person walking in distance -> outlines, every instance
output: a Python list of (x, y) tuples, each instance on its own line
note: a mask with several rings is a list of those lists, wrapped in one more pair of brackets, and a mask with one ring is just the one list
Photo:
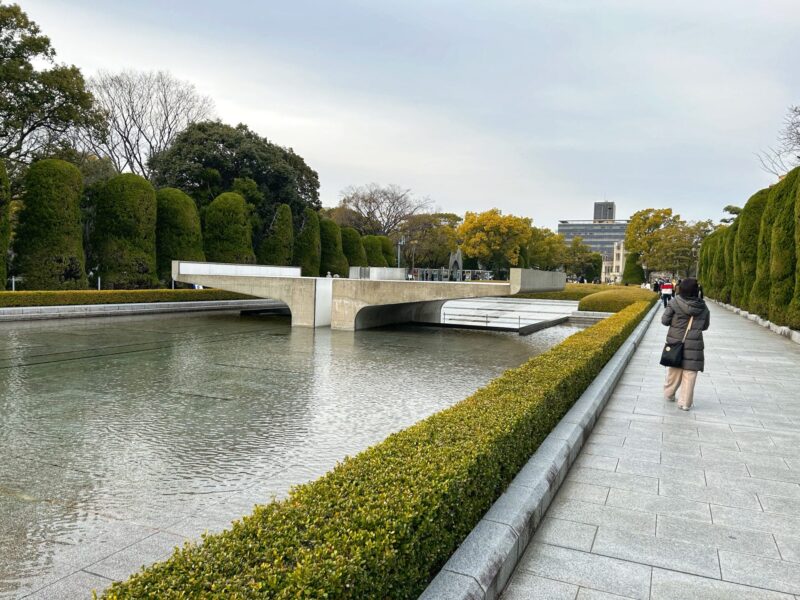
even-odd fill
[(672, 299), (674, 290), (674, 286), (670, 280), (666, 280), (660, 287), (661, 297), (663, 304), (664, 308), (666, 309), (670, 300)]
[(681, 367), (667, 367), (664, 395), (667, 401), (676, 401), (676, 393), (680, 389), (679, 408), (685, 411), (689, 410), (693, 404), (694, 389), (698, 372), (702, 372), (704, 368), (704, 347), (703, 332), (709, 328), (710, 320), (710, 313), (704, 301), (698, 297), (698, 283), (693, 277), (682, 280), (680, 293), (665, 309), (662, 315), (662, 324), (669, 327), (667, 335), (667, 345), (683, 343)]

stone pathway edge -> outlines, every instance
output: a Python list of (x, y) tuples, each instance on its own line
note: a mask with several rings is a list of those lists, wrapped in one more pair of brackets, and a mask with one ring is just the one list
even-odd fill
[(740, 308), (708, 297), (707, 299), (722, 307), (762, 326), (777, 334), (789, 339), (795, 343), (800, 344), (800, 331), (793, 330), (786, 326), (780, 326), (775, 324), (768, 320), (763, 318), (756, 314), (744, 310)]
[(618, 381), (661, 305), (656, 303), (559, 423), (547, 437), (507, 488), (450, 558), (420, 597), (420, 600), (494, 600), (499, 597), (525, 550), (537, 527), (611, 395)]

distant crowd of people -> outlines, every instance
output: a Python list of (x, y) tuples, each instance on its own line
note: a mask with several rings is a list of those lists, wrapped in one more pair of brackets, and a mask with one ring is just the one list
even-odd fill
[[(665, 309), (672, 298), (680, 293), (680, 287), (683, 280), (679, 279), (671, 279), (659, 278), (654, 281), (652, 285), (648, 282), (643, 283), (641, 287), (647, 289), (651, 289), (658, 294)], [(693, 279), (697, 286), (699, 299), (703, 300), (703, 293), (702, 286)]]

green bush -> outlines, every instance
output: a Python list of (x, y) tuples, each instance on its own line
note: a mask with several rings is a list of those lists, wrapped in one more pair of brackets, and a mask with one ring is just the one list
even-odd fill
[(320, 222), (321, 254), (321, 259), (320, 274), (324, 275), (328, 273), (340, 275), (342, 277), (347, 277), (349, 273), (349, 265), (343, 252), (342, 243), (341, 231), (338, 225), (332, 219), (322, 218)]
[(19, 215), (15, 245), (18, 270), (24, 278), (24, 288), (29, 289), (79, 289), (87, 287), (80, 207), (82, 187), (82, 177), (78, 168), (62, 160), (48, 159), (36, 162), (30, 168), (25, 178), (24, 206)]
[(628, 285), (639, 285), (645, 281), (645, 274), (641, 265), (638, 261), (638, 256), (633, 253), (628, 253), (626, 256), (625, 265), (622, 277), (622, 283)]
[(640, 302), (654, 301), (656, 297), (655, 293), (650, 290), (637, 287), (619, 287), (595, 293), (582, 298), (577, 309), (581, 311), (612, 312), (616, 313), (633, 304)]
[(782, 181), (783, 185), (780, 193), (776, 195), (776, 213), (773, 225), (770, 254), (770, 287), (768, 319), (778, 325), (787, 325), (787, 311), (790, 303), (794, 296), (796, 263), (795, 230), (795, 209), (800, 171), (799, 167), (789, 172)]
[(156, 251), (158, 275), (162, 282), (168, 282), (171, 278), (171, 260), (205, 261), (202, 238), (200, 220), (195, 203), (186, 193), (174, 188), (163, 188), (157, 192)]
[(164, 562), (156, 564), (105, 591), (106, 599), (151, 598), (315, 598), (416, 598), (557, 423), (635, 328), (655, 300), (654, 294), (650, 302), (640, 302), (571, 337), (554, 348), (505, 373), (467, 399), (416, 424), (352, 458), (346, 459), (332, 471), (314, 482), (294, 487), (287, 499), (260, 506), (223, 533), (205, 536), (201, 545), (185, 545)]
[(369, 235), (361, 237), (361, 239), (365, 252), (368, 266), (373, 267), (389, 267), (388, 263), (382, 251), (382, 244), (379, 237), (380, 236)]
[(0, 307), (25, 307), (48, 306), (84, 305), (131, 303), (170, 302), (197, 301), (209, 301), (250, 299), (254, 297), (215, 289), (194, 290), (190, 289), (160, 289), (148, 290), (138, 289), (136, 290), (89, 290), (0, 292)]
[(612, 289), (618, 289), (614, 286), (610, 286), (605, 284), (589, 284), (567, 283), (564, 290), (560, 291), (544, 292), (525, 292), (517, 294), (512, 297), (519, 298), (562, 300), (578, 301), (591, 294)]
[(267, 236), (263, 239), (259, 247), (257, 257), (259, 264), (282, 266), (292, 265), (294, 239), (293, 222), (291, 209), (288, 204), (281, 204), (277, 208), (272, 224)]
[(301, 272), (303, 276), (317, 277), (320, 273), (321, 253), (320, 225), (318, 214), (310, 208), (305, 208), (303, 215), (303, 222), (300, 230), (295, 240), (294, 253), (294, 265), (301, 267)]
[(717, 291), (714, 287), (715, 278), (714, 277), (714, 267), (717, 250), (721, 241), (721, 235), (725, 229), (717, 229), (708, 236), (704, 242), (703, 269), (702, 267), (703, 277), (701, 281), (707, 296), (717, 298)]
[(725, 284), (725, 249), (729, 231), (731, 226), (726, 226), (721, 229), (713, 247), (713, 254), (712, 261), (710, 265), (711, 281), (714, 293), (714, 297), (721, 300), (723, 299)]
[(0, 159), (0, 290), (5, 289), (7, 277), (7, 266), (11, 228), (10, 223), (10, 184), (4, 162)]
[(395, 252), (394, 245), (389, 237), (385, 236), (378, 236), (381, 247), (381, 251), (386, 261), (388, 267), (397, 267), (397, 260)]
[(356, 229), (351, 227), (342, 227), (341, 231), (343, 251), (348, 262), (349, 266), (367, 267), (368, 265), (366, 253), (360, 235)]
[(156, 224), (157, 208), (155, 191), (149, 182), (141, 176), (129, 172), (111, 178), (102, 188), (97, 199), (93, 245), (98, 263), (98, 274), (101, 278), (102, 286), (111, 289), (132, 289), (154, 287), (158, 284), (156, 261)]
[(771, 257), (771, 245), (773, 224), (778, 213), (778, 200), (782, 193), (786, 178), (770, 188), (760, 225), (757, 252), (756, 277), (751, 290), (749, 301), (749, 311), (768, 319), (769, 308)]
[(204, 242), (206, 259), (211, 262), (245, 264), (255, 263), (255, 257), (252, 246), (252, 230), (250, 220), (250, 208), (240, 194), (232, 192), (226, 192), (217, 196), (208, 206), (205, 212)]
[(724, 240), (722, 250), (723, 268), (721, 276), (721, 287), (718, 299), (726, 303), (730, 303), (734, 272), (734, 250), (736, 234), (738, 229), (738, 220), (732, 223), (724, 232)]
[[(769, 189), (763, 189), (752, 196), (745, 205), (737, 220), (739, 224), (737, 231), (734, 249), (735, 264), (734, 269), (734, 280), (731, 292), (731, 302), (735, 305), (749, 311), (749, 299), (751, 290), (756, 277), (756, 271), (759, 231), (762, 216), (769, 193)], [(703, 250), (707, 246), (703, 243)]]

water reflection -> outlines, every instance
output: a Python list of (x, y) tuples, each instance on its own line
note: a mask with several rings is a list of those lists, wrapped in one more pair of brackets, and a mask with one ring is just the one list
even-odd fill
[[(355, 332), (291, 329), (286, 318), (215, 313), (0, 325), (0, 594), (15, 598), (91, 564), (139, 540), (162, 536), (169, 542), (225, 526), (232, 517), (248, 512), (252, 504), (285, 494), (289, 487), (322, 474), (340, 460), (461, 399), (509, 367), (517, 365), (575, 331), (561, 326), (523, 339), (513, 334), (407, 327)], [(123, 577), (127, 572), (110, 570), (109, 578)]]

